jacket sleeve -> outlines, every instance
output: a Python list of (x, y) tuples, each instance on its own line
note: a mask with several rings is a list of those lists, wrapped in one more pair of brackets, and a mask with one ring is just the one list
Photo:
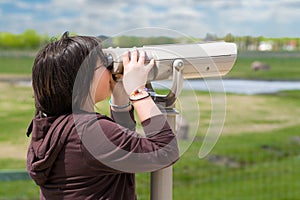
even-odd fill
[(90, 121), (85, 125), (82, 142), (85, 152), (87, 150), (94, 160), (91, 164), (99, 168), (100, 171), (106, 171), (107, 173), (126, 172), (130, 173), (155, 171), (171, 165), (179, 159), (179, 152), (176, 138), (167, 121), (163, 115), (158, 115), (143, 121), (142, 125), (146, 136), (142, 136), (138, 133), (134, 131), (117, 124), (117, 123), (105, 119), (101, 119), (96, 121)]
[(120, 112), (116, 112), (111, 109), (110, 110), (110, 114), (112, 119), (118, 124), (127, 128), (131, 130), (135, 130), (136, 126), (136, 122), (134, 118), (134, 108), (132, 107), (133, 108), (129, 111)]

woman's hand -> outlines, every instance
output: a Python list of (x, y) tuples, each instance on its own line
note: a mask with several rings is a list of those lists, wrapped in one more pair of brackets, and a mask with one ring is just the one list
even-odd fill
[[(138, 58), (138, 52), (136, 50), (131, 53), (131, 58), (129, 58), (129, 52), (123, 53), (123, 61), (124, 69), (123, 82), (127, 95), (131, 95), (135, 90), (144, 88), (147, 81), (148, 74), (154, 64), (153, 58), (148, 65), (144, 66), (145, 56), (145, 52), (141, 51)], [(147, 119), (157, 115), (161, 115), (161, 112), (154, 102), (150, 96), (134, 101), (132, 101), (132, 105), (134, 106), (138, 116), (141, 122)]]
[(125, 88), (127, 94), (129, 95), (134, 91), (141, 88), (144, 88), (147, 81), (148, 74), (151, 69), (154, 65), (154, 59), (152, 59), (148, 65), (144, 65), (145, 59), (145, 52), (143, 51), (137, 52), (139, 51), (135, 50), (131, 52), (131, 56), (129, 56), (129, 52), (125, 52), (123, 55), (123, 64), (124, 68), (123, 79), (124, 88)]

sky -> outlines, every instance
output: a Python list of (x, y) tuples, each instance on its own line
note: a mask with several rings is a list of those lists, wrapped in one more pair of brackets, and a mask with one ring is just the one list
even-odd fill
[(208, 33), (222, 37), (229, 33), (235, 36), (249, 36), (282, 37), (299, 37), (300, 33), (300, 0), (150, 0), (146, 1), (140, 0), (0, 0), (0, 32), (9, 32), (18, 34), (28, 29), (33, 29), (42, 34), (47, 34), (51, 36), (61, 35), (63, 32), (67, 31), (79, 34), (96, 36), (101, 35), (111, 36), (120, 35), (139, 35), (141, 34), (146, 36), (175, 34), (203, 38)]

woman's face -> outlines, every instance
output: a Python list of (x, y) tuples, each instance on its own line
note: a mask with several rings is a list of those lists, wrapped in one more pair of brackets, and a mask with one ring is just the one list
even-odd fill
[(112, 79), (111, 78), (112, 76), (110, 72), (106, 68), (101, 65), (100, 60), (98, 63), (97, 61), (97, 66), (95, 69), (94, 77), (92, 82), (91, 89), (91, 96), (93, 97), (94, 103), (96, 103), (105, 99), (109, 96), (111, 95), (111, 89), (110, 84)]

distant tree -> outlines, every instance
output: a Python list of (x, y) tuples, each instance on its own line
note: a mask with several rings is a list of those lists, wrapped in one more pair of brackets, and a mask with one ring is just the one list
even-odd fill
[(36, 49), (40, 47), (42, 45), (49, 41), (49, 37), (46, 35), (42, 36), (37, 33), (36, 31), (29, 29), (20, 34), (16, 34), (5, 32), (1, 32), (0, 35), (0, 48), (7, 49)]
[(218, 39), (217, 35), (216, 34), (208, 33), (207, 33), (205, 38), (203, 39), (206, 41), (214, 41)]
[(151, 37), (147, 39), (144, 39), (144, 45), (152, 45), (167, 44), (172, 44), (176, 43), (176, 39), (174, 38), (162, 36), (160, 37)]
[(203, 39), (192, 37), (178, 37), (180, 38), (175, 38), (175, 43), (192, 43), (201, 42), (202, 40)]
[(234, 42), (235, 41), (235, 37), (230, 33), (229, 33), (224, 37), (224, 41), (227, 42)]
[(26, 30), (24, 33), (19, 36), (22, 43), (24, 43), (21, 45), (25, 48), (38, 48), (42, 42), (42, 40), (41, 36), (38, 35), (36, 31), (32, 30)]
[(131, 36), (119, 36), (121, 37), (117, 37), (113, 38), (113, 41), (114, 45), (119, 47), (124, 48), (129, 47), (136, 46), (140, 45), (138, 43), (137, 37)]
[(152, 45), (165, 44), (169, 44), (176, 43), (176, 39), (174, 38), (162, 36), (160, 37), (145, 37), (127, 36), (121, 36), (113, 38), (113, 42), (114, 46), (123, 47), (132, 47), (137, 46), (135, 47), (140, 47), (144, 45)]
[(5, 48), (3, 49), (10, 48), (15, 48), (19, 46), (17, 37), (14, 35), (10, 33), (6, 32), (2, 32), (1, 34), (0, 32), (0, 47)]

